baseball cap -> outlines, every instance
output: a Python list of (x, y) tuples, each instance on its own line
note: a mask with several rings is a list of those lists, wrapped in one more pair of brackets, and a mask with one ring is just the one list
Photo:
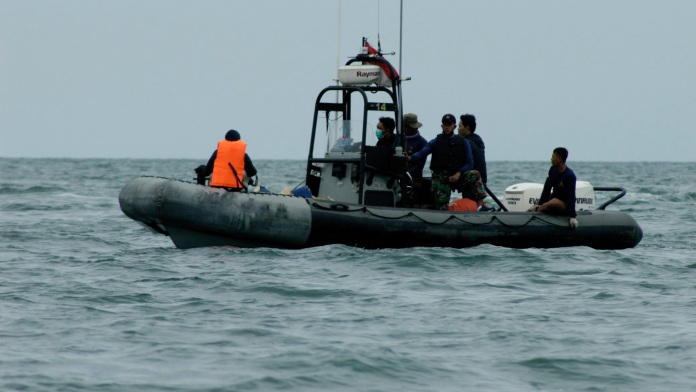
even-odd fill
[(451, 114), (445, 114), (442, 118), (442, 124), (445, 125), (452, 125), (457, 123), (456, 118)]

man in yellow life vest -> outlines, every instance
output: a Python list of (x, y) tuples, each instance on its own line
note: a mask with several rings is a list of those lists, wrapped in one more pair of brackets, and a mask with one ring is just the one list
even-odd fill
[(218, 142), (217, 149), (213, 152), (206, 166), (202, 165), (193, 170), (198, 174), (198, 184), (204, 184), (206, 176), (213, 174), (210, 180), (210, 186), (225, 188), (231, 191), (237, 191), (246, 190), (248, 184), (254, 184), (250, 179), (258, 173), (246, 152), (247, 144), (240, 139), (240, 134), (235, 130), (230, 130), (225, 134), (225, 139)]

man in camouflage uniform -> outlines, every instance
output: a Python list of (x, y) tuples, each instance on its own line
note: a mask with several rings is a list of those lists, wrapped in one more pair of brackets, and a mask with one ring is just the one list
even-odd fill
[(456, 118), (451, 114), (445, 114), (442, 119), (442, 133), (423, 147), (420, 151), (409, 157), (410, 160), (416, 161), (425, 160), (428, 154), (432, 154), (430, 167), (432, 171), (431, 184), (431, 192), (435, 201), (435, 209), (446, 210), (450, 200), (451, 192), (453, 188), (463, 193), (463, 197), (469, 198), (477, 202), (479, 206), (486, 195), (479, 173), (473, 170), (473, 158), (470, 146), (467, 140), (454, 132), (456, 125)]

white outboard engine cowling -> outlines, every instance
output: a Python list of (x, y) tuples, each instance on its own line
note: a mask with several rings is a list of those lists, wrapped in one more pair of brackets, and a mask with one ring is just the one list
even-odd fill
[[(534, 205), (538, 204), (543, 188), (543, 184), (535, 183), (517, 183), (506, 188), (503, 203), (509, 211), (516, 211), (521, 212), (526, 211)], [(594, 189), (590, 183), (586, 181), (576, 181), (576, 211), (595, 209), (595, 194)]]

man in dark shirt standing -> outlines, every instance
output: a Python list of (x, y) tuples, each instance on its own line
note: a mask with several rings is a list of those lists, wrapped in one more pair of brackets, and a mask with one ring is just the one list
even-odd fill
[(487, 184), (487, 172), (485, 154), (485, 145), (481, 137), (475, 133), (476, 129), (476, 120), (474, 115), (470, 114), (465, 114), (460, 116), (460, 120), (458, 126), (458, 134), (466, 138), (469, 142), (472, 152), (474, 164), (474, 170), (476, 170), (480, 173), (481, 179), (484, 185)]
[[(410, 156), (421, 150), (428, 142), (425, 138), (420, 135), (419, 130), (422, 125), (418, 120), (417, 115), (413, 113), (404, 114), (402, 125), (402, 134), (406, 141), (406, 152), (408, 156)], [(416, 185), (420, 186), (425, 160), (415, 163), (409, 162), (407, 169), (414, 182), (414, 188)]]
[[(447, 210), (451, 195), (452, 187), (464, 186), (477, 189), (478, 194), (471, 197), (480, 205), (486, 194), (477, 171), (472, 177), (473, 161), (470, 145), (467, 140), (454, 132), (456, 125), (456, 118), (451, 114), (445, 114), (442, 119), (442, 133), (428, 143), (419, 151), (408, 157), (411, 162), (419, 162), (426, 159), (428, 155), (432, 154), (430, 165), (432, 171), (431, 184), (431, 191), (435, 204), (435, 209)], [(476, 187), (470, 185), (472, 181), (477, 182)]]

